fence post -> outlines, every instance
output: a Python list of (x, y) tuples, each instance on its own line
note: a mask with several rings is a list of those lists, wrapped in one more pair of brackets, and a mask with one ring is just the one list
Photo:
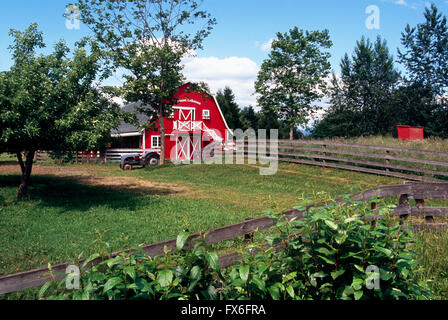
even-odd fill
[[(251, 234), (247, 234), (244, 236), (244, 240), (246, 241), (253, 242), (254, 240), (254, 233), (249, 233)], [(254, 219), (253, 218), (246, 218), (245, 221), (249, 221)]]
[(100, 163), (105, 164), (106, 162), (106, 154), (104, 150), (103, 150), (101, 151), (100, 152), (100, 156), (99, 154), (100, 158)]
[[(408, 195), (406, 194), (402, 194), (399, 198), (399, 208), (405, 208), (403, 207), (410, 208)], [(406, 222), (409, 216), (409, 214), (402, 214), (399, 216), (400, 220), (400, 225), (405, 225)]]
[[(327, 148), (327, 145), (325, 144), (322, 146), (324, 151), (323, 154), (323, 156), (326, 156), (328, 154), (325, 152)], [(323, 164), (326, 164), (326, 160), (324, 158), (323, 160)]]
[[(416, 203), (416, 207), (424, 213), (425, 206), (425, 200), (423, 199), (415, 199)], [(429, 216), (425, 215), (425, 221), (427, 224), (431, 224), (434, 223), (434, 218), (433, 216)]]
[[(389, 163), (391, 163), (389, 159), (386, 159), (386, 164), (389, 165), (391, 164)], [(386, 150), (386, 155), (390, 155), (390, 150)], [(388, 172), (391, 170), (388, 168), (386, 168), (386, 172)]]

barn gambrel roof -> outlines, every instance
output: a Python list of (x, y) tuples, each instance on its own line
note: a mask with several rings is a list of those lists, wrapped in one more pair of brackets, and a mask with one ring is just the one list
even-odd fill
[[(133, 113), (137, 116), (138, 121), (141, 125), (146, 123), (149, 121), (149, 117), (137, 111), (137, 108), (141, 106), (141, 102), (136, 102), (128, 104), (122, 107), (122, 111), (124, 112), (128, 112)], [(115, 130), (112, 131), (112, 135), (118, 135), (130, 133), (138, 133), (140, 130), (134, 125), (123, 122), (122, 122), (119, 127)]]

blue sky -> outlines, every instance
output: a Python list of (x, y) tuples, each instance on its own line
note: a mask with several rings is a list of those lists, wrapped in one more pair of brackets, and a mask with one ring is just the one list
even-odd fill
[[(201, 80), (209, 83), (213, 91), (228, 85), (233, 89), (241, 105), (256, 104), (253, 94), (253, 84), (262, 61), (268, 57), (270, 39), (274, 38), (277, 32), (285, 32), (295, 26), (308, 30), (329, 29), (333, 44), (331, 61), (333, 70), (338, 74), (340, 60), (346, 52), (351, 53), (356, 43), (363, 35), (372, 39), (380, 35), (387, 40), (392, 53), (396, 56), (397, 49), (400, 45), (400, 35), (408, 23), (412, 26), (423, 21), (424, 8), (430, 2), (418, 0), (238, 0), (204, 0), (204, 6), (217, 20), (218, 24), (204, 44), (204, 50), (197, 52), (197, 57), (186, 59), (185, 74), (189, 80)], [(8, 32), (10, 28), (24, 30), (31, 22), (37, 22), (43, 31), (46, 43), (50, 46), (63, 37), (69, 45), (90, 32), (82, 23), (79, 30), (68, 30), (65, 25), (65, 20), (62, 15), (69, 0), (3, 0), (0, 15), (0, 71), (6, 70), (11, 66), (10, 54), (7, 48), (11, 42)], [(370, 15), (366, 13), (366, 8), (373, 5), (379, 8), (379, 29), (367, 29), (366, 20)], [(448, 0), (436, 0), (432, 1), (448, 16)], [(120, 83), (119, 79), (115, 77), (110, 83)]]

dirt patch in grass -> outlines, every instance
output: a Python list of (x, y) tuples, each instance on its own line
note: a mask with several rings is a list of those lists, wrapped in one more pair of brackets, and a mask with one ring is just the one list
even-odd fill
[(140, 194), (154, 194), (158, 195), (181, 196), (186, 196), (190, 193), (187, 187), (176, 185), (175, 184), (149, 181), (133, 177), (103, 177), (84, 176), (76, 178), (80, 182), (90, 185), (107, 187), (115, 189), (119, 189)]
[[(92, 167), (61, 167), (43, 166), (35, 165), (33, 168), (33, 175), (48, 175), (74, 179), (79, 182), (87, 185), (107, 187), (140, 194), (162, 195), (175, 196), (188, 196), (190, 192), (189, 188), (185, 186), (181, 186), (173, 183), (169, 183), (145, 180), (134, 177), (101, 177), (95, 176), (94, 171), (104, 168)], [(8, 165), (6, 166), (0, 166), (0, 173), (21, 174), (20, 169), (17, 165), (15, 166)], [(108, 170), (108, 168), (103, 169)]]

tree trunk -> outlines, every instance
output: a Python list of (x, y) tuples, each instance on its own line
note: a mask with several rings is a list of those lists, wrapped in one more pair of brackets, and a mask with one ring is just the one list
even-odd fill
[(26, 151), (25, 154), (26, 159), (24, 164), (23, 162), (21, 153), (17, 153), (17, 156), (21, 167), (22, 173), (21, 180), (18, 191), (17, 196), (19, 199), (27, 195), (27, 191), (29, 180), (31, 175), (32, 169), (35, 153), (35, 151)]
[(165, 136), (165, 128), (163, 116), (163, 112), (164, 111), (160, 110), (158, 115), (160, 127), (161, 136), (160, 134), (161, 144), (161, 148), (160, 163), (161, 165), (165, 164), (165, 150), (166, 146), (165, 141), (166, 141)]
[(291, 126), (290, 129), (290, 139), (291, 141), (294, 140), (294, 126)]

